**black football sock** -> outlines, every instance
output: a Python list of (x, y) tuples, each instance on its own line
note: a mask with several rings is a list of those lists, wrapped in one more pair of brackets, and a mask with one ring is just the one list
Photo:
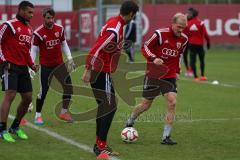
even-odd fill
[(36, 112), (41, 113), (44, 101), (43, 99), (37, 99), (36, 102)]
[(17, 129), (19, 127), (20, 123), (20, 121), (15, 118), (11, 126), (12, 129)]
[(116, 110), (111, 111), (113, 112), (108, 113), (102, 117), (100, 117), (101, 119), (101, 124), (99, 134), (99, 138), (104, 141), (108, 140), (107, 139), (108, 132), (112, 122), (113, 118), (115, 114)]
[(6, 122), (0, 122), (0, 132), (1, 132), (5, 130), (6, 130), (7, 127)]

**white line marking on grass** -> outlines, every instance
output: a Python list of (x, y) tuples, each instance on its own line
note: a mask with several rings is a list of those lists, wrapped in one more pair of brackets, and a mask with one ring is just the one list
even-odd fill
[(202, 84), (200, 83), (208, 84), (216, 86), (220, 86), (232, 88), (240, 88), (240, 86), (236, 85), (229, 84), (225, 84), (220, 82), (219, 84), (212, 84), (212, 82), (210, 81), (204, 81), (194, 82), (193, 79), (190, 79), (182, 77), (181, 76), (180, 80), (191, 81), (195, 83), (197, 83)]
[[(29, 122), (27, 122), (26, 125), (27, 126), (30, 128), (37, 130), (48, 135), (49, 135), (49, 136), (66, 143), (68, 144), (76, 147), (87, 152), (93, 153), (92, 148), (90, 146), (77, 142), (76, 141), (65, 137), (55, 132), (49, 130), (45, 128), (37, 126)], [(110, 160), (120, 160), (120, 159), (115, 157), (111, 157)], [(15, 117), (11, 115), (9, 115), (9, 118), (13, 120)]]
[[(206, 119), (208, 118), (204, 119), (197, 119), (185, 120), (181, 120), (173, 121), (176, 123), (181, 122), (185, 123), (185, 122), (189, 123), (190, 121), (190, 123), (194, 122), (209, 121), (213, 121), (211, 122), (218, 121), (234, 121), (232, 120), (237, 121), (239, 121), (240, 120), (240, 116), (239, 118), (218, 118)], [(138, 123), (142, 123), (140, 122), (145, 123), (160, 123), (165, 121), (143, 121), (139, 120), (141, 121), (135, 121)], [(124, 123), (127, 121), (123, 121), (119, 120), (118, 121), (114, 121), (112, 122), (119, 123)], [(91, 123), (91, 122), (84, 122), (87, 123)], [(93, 123), (95, 122), (92, 122), (92, 124)]]
[(198, 119), (186, 120), (178, 121), (181, 122), (194, 122), (209, 121), (230, 121), (235, 120), (236, 121), (240, 120), (240, 118), (214, 118), (216, 119), (213, 118), (211, 119)]

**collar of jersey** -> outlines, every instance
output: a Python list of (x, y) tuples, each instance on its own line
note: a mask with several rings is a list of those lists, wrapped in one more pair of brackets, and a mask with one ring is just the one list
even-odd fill
[(25, 24), (28, 24), (30, 22), (24, 18), (18, 14), (17, 13), (16, 17), (18, 20)]
[(119, 17), (120, 21), (124, 26), (125, 24), (125, 22), (123, 18), (121, 18), (123, 17), (119, 15), (118, 17)]

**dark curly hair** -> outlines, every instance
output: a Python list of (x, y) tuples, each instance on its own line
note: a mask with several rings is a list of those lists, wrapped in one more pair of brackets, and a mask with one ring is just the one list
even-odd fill
[(193, 17), (191, 18), (197, 17), (199, 12), (197, 11), (199, 10), (195, 10), (197, 9), (190, 7), (192, 8), (187, 9), (189, 10), (187, 11), (191, 13)]
[(139, 7), (138, 6), (134, 1), (130, 0), (127, 0), (123, 2), (120, 9), (120, 14), (123, 16), (125, 16), (132, 12), (134, 14), (139, 11)]

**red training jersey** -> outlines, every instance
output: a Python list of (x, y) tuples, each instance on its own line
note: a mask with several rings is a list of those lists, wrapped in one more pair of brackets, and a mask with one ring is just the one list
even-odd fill
[(5, 22), (0, 26), (0, 62), (7, 61), (17, 65), (30, 66), (34, 65), (33, 64), (30, 54), (31, 43), (32, 39), (33, 31), (31, 26), (22, 22), (16, 18), (13, 19)]
[(210, 41), (209, 36), (207, 32), (206, 28), (203, 21), (202, 21), (198, 18), (196, 17), (188, 21), (188, 25), (187, 28), (189, 32), (189, 42), (190, 44), (199, 45), (203, 45), (204, 43), (204, 37), (206, 40), (208, 44)]
[(115, 17), (111, 17), (102, 28), (102, 29), (98, 37), (87, 58), (86, 63), (86, 68), (100, 72), (110, 73), (115, 71), (117, 67), (120, 54), (121, 46), (123, 39), (123, 28), (125, 24), (125, 22), (121, 16), (120, 15)]
[(65, 39), (64, 27), (55, 23), (51, 29), (46, 28), (44, 25), (39, 26), (34, 32), (33, 41), (33, 45), (38, 46), (39, 48), (39, 54), (40, 64), (43, 65), (50, 66), (54, 66), (62, 64), (63, 62), (62, 52), (61, 47), (62, 43)]
[[(167, 69), (167, 73), (160, 77), (156, 77), (159, 78), (176, 78), (176, 73), (180, 72), (179, 62), (181, 54), (184, 52), (186, 45), (188, 41), (188, 38), (183, 32), (180, 37), (175, 36), (170, 26), (169, 28), (157, 29), (150, 39), (143, 44), (142, 48), (142, 52), (144, 56), (147, 60), (147, 72), (146, 74), (150, 76), (153, 75), (158, 75), (158, 73), (153, 73), (157, 71), (152, 69), (151, 65), (153, 65), (153, 61), (155, 58), (159, 58), (163, 60), (164, 61), (163, 65), (168, 68)], [(155, 64), (154, 66), (157, 67)]]

